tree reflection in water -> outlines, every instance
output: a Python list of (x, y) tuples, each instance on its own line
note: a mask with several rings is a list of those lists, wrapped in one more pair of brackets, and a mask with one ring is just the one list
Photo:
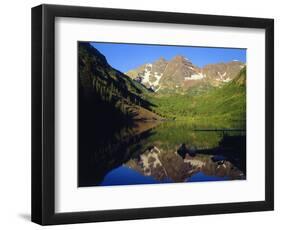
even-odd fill
[[(109, 140), (103, 140), (104, 145), (96, 145), (94, 142), (91, 148), (79, 155), (79, 186), (113, 185), (126, 184), (158, 183), (221, 180), (239, 180), (246, 179), (246, 136), (244, 131), (240, 132), (235, 132), (231, 131), (226, 132), (214, 131), (196, 131), (185, 124), (179, 124), (175, 121), (168, 124), (161, 124), (153, 122), (140, 122), (131, 127), (127, 127), (115, 133), (114, 137)], [(129, 173), (137, 173), (133, 181), (125, 178), (130, 177)], [(107, 181), (107, 175), (114, 175), (114, 180)], [(125, 167), (131, 170), (124, 170)]]

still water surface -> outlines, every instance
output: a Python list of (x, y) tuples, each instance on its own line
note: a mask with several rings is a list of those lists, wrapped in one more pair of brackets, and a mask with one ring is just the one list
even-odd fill
[(233, 128), (223, 129), (205, 127), (202, 130), (197, 127), (192, 127), (184, 122), (171, 121), (157, 124), (147, 122), (139, 123), (133, 127), (124, 129), (109, 138), (100, 137), (93, 141), (92, 147), (84, 151), (82, 157), (79, 158), (79, 172), (83, 174), (83, 177), (79, 177), (79, 186), (99, 186), (122, 185), (186, 182), (218, 181), (233, 180), (241, 180), (246, 179), (246, 131)]

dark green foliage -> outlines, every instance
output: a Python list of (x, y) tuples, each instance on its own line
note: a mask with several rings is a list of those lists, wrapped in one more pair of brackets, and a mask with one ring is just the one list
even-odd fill
[(97, 50), (88, 43), (83, 43), (79, 42), (79, 84), (80, 90), (84, 90), (90, 91), (102, 100), (102, 101), (110, 103), (112, 106), (119, 110), (126, 115), (128, 115), (125, 104), (133, 104), (142, 106), (148, 109), (150, 108), (151, 104), (143, 98), (142, 94), (149, 91), (140, 84), (134, 81), (119, 71), (112, 68), (107, 62), (104, 56)]
[[(79, 143), (78, 149), (79, 153), (79, 185), (82, 186), (86, 183), (98, 183), (93, 180), (92, 174), (98, 175), (98, 180), (102, 179), (104, 174), (110, 167), (114, 168), (121, 164), (125, 159), (129, 158), (130, 152), (126, 150), (129, 142), (134, 141), (129, 138), (125, 142), (122, 133), (129, 127), (134, 125), (133, 117), (136, 115), (131, 112), (130, 108), (136, 106), (142, 106), (148, 108), (152, 105), (143, 98), (143, 93), (148, 92), (144, 87), (110, 66), (103, 55), (88, 43), (79, 43), (78, 51), (79, 73), (79, 111), (78, 115)], [(113, 158), (112, 153), (105, 150), (102, 153), (101, 148), (105, 148), (120, 149), (120, 156)], [(107, 162), (107, 164), (102, 163)]]

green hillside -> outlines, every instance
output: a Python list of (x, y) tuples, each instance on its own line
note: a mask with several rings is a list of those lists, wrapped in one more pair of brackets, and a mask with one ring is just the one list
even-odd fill
[(246, 68), (243, 68), (236, 78), (231, 82), (219, 88), (213, 88), (199, 95), (186, 94), (184, 95), (174, 94), (164, 95), (166, 94), (150, 96), (150, 101), (155, 104), (154, 111), (165, 118), (179, 120), (187, 120), (191, 122), (209, 123), (217, 123), (217, 122), (223, 126), (234, 126), (245, 127), (246, 111)]

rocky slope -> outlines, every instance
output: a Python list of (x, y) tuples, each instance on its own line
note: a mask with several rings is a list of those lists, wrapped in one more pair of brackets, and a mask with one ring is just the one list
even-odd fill
[[(99, 114), (106, 114), (113, 115), (109, 113), (119, 113), (121, 117), (125, 120), (131, 119), (136, 120), (156, 120), (161, 118), (150, 111), (151, 103), (145, 99), (144, 94), (149, 92), (146, 87), (119, 71), (111, 67), (108, 63), (104, 55), (103, 55), (96, 49), (86, 42), (79, 42), (79, 83), (80, 105), (85, 107), (86, 110), (91, 108), (93, 103), (99, 104), (99, 111), (94, 111), (97, 118)], [(106, 111), (102, 112), (103, 107)], [(90, 102), (86, 105), (84, 104)]]
[(217, 85), (221, 83), (224, 83), (229, 82), (235, 78), (237, 76), (241, 69), (245, 67), (245, 64), (241, 62), (237, 61), (232, 61), (227, 63), (223, 63), (211, 64), (207, 65), (202, 68), (202, 73), (207, 76), (207, 78), (211, 81), (213, 85)]
[(160, 80), (163, 76), (163, 74), (166, 68), (168, 63), (165, 59), (161, 57), (161, 58), (152, 63), (145, 64), (137, 68), (126, 73), (129, 76), (133, 79), (149, 88), (154, 89), (152, 90), (157, 90), (159, 86)]
[(127, 71), (129, 72), (125, 73), (133, 79), (154, 91), (169, 89), (187, 89), (194, 86), (200, 85), (204, 85), (219, 86), (225, 83), (229, 82), (234, 79), (234, 78), (245, 65), (244, 63), (235, 60), (230, 62), (226, 63), (209, 64), (201, 68), (196, 66), (188, 59), (184, 57), (179, 55), (168, 61), (163, 58), (161, 58), (152, 63), (145, 64), (133, 70)]

